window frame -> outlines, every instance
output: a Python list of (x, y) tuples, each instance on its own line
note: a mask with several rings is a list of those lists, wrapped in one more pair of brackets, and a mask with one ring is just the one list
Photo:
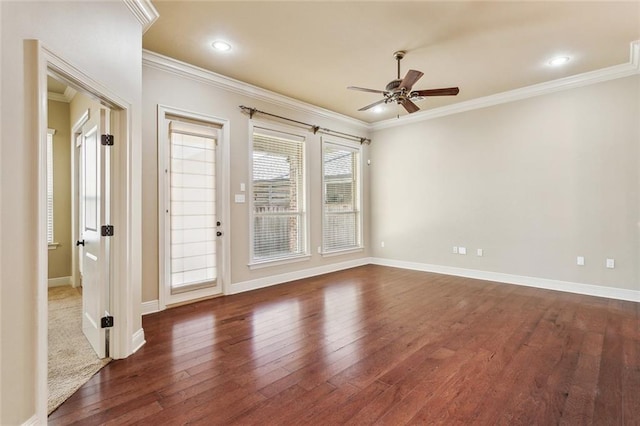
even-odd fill
[(54, 154), (53, 150), (54, 144), (54, 137), (56, 130), (48, 127), (47, 132), (47, 163), (46, 161), (47, 169), (47, 244), (49, 250), (56, 249), (59, 245), (59, 243), (55, 242), (55, 226), (54, 203), (55, 190), (54, 189)]
[[(310, 248), (309, 187), (309, 174), (308, 137), (304, 131), (296, 127), (264, 122), (256, 120), (250, 120), (249, 124), (248, 165), (248, 190), (247, 195), (249, 199), (249, 255), (248, 268), (256, 269), (305, 261), (311, 259)], [(303, 192), (301, 196), (302, 200), (298, 214), (302, 225), (301, 233), (304, 239), (302, 252), (284, 256), (277, 256), (265, 258), (255, 258), (255, 234), (254, 225), (255, 217), (253, 170), (254, 134), (257, 130), (279, 137), (291, 137), (293, 142), (297, 139), (301, 145), (303, 170), (301, 187)]]
[[(361, 144), (344, 139), (330, 136), (321, 136), (321, 184), (322, 188), (321, 211), (321, 237), (320, 254), (324, 257), (328, 257), (364, 251), (363, 220), (363, 149)], [(357, 172), (355, 184), (356, 200), (352, 213), (357, 213), (356, 230), (356, 236), (357, 244), (354, 246), (330, 250), (326, 250), (325, 239), (325, 215), (326, 213), (325, 206), (327, 183), (325, 176), (325, 149), (328, 145), (340, 149), (344, 149), (356, 153), (358, 157), (356, 162), (357, 168)]]

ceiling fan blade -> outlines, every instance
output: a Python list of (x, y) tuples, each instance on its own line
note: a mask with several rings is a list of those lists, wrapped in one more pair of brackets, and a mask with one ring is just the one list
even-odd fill
[(406, 109), (408, 113), (413, 113), (420, 110), (420, 108), (414, 103), (410, 100), (409, 99), (405, 99), (401, 101), (402, 106)]
[(358, 111), (364, 111), (369, 109), (380, 104), (384, 103), (386, 100), (387, 99), (382, 99), (382, 100), (375, 102), (364, 107), (359, 109)]
[(452, 87), (450, 88), (430, 89), (422, 90), (418, 90), (411, 92), (411, 97), (418, 96), (450, 96), (448, 95), (454, 96), (459, 93), (459, 87)]
[(412, 87), (415, 83), (419, 79), (425, 74), (420, 71), (414, 70), (409, 70), (400, 84), (399, 88), (401, 89), (403, 88), (407, 90), (408, 91), (410, 91)]
[(382, 90), (371, 89), (358, 87), (354, 86), (348, 86), (347, 89), (354, 90), (356, 90), (366, 92), (376, 93), (385, 94), (386, 92)]

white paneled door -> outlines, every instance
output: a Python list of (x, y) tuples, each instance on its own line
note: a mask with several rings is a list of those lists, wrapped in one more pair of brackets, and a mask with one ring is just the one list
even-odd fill
[(109, 224), (109, 196), (110, 192), (109, 177), (110, 162), (109, 147), (101, 145), (101, 135), (109, 130), (109, 111), (101, 108), (99, 116), (94, 115), (82, 127), (80, 154), (79, 205), (80, 237), (77, 243), (80, 249), (81, 257), (83, 311), (82, 325), (83, 332), (100, 358), (107, 356), (105, 329), (101, 327), (101, 319), (107, 312), (109, 300), (109, 255), (108, 251), (109, 237), (101, 236), (101, 226)]

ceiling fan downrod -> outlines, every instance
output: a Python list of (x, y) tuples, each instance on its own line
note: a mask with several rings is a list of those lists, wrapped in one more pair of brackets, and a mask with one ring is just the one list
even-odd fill
[(400, 62), (403, 58), (405, 56), (406, 52), (401, 50), (402, 51), (398, 51), (394, 52), (394, 57), (397, 61), (397, 79), (400, 79)]

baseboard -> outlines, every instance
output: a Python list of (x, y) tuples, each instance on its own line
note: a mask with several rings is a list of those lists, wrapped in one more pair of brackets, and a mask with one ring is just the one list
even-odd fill
[(484, 280), (566, 292), (635, 302), (640, 302), (640, 291), (563, 281), (501, 273), (437, 265), (419, 263), (380, 258), (370, 258), (372, 264), (443, 274)]
[(39, 421), (38, 417), (37, 415), (33, 415), (33, 416), (26, 421), (27, 422), (22, 423), (22, 426), (33, 426), (41, 424)]
[(133, 334), (132, 339), (132, 346), (131, 346), (133, 349), (132, 353), (134, 353), (142, 347), (146, 342), (144, 335), (144, 330), (141, 328)]
[(367, 257), (354, 260), (317, 267), (307, 269), (283, 274), (275, 275), (258, 279), (235, 283), (230, 286), (230, 290), (228, 294), (235, 294), (284, 283), (338, 271), (366, 265), (371, 263), (371, 259)]
[(160, 311), (159, 306), (159, 300), (150, 300), (152, 301), (143, 302), (141, 305), (141, 313), (143, 316), (149, 314), (153, 313), (158, 312)]
[(49, 288), (54, 287), (64, 286), (68, 285), (72, 285), (72, 277), (70, 276), (65, 276), (67, 277), (49, 278), (48, 281), (48, 286)]

